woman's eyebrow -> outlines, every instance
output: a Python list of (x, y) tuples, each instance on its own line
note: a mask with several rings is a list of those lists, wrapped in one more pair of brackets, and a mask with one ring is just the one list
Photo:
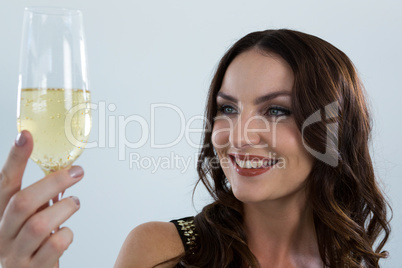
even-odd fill
[(219, 91), (217, 94), (217, 97), (221, 97), (222, 98), (233, 102), (237, 102), (237, 99), (231, 96)]
[[(281, 96), (286, 96), (290, 97), (291, 96), (291, 92), (286, 90), (279, 90), (281, 91), (276, 91), (257, 98), (254, 102), (255, 105), (257, 105), (275, 98)], [(230, 101), (234, 102), (238, 102), (238, 100), (234, 97), (226, 94), (222, 92), (218, 92), (217, 96)]]

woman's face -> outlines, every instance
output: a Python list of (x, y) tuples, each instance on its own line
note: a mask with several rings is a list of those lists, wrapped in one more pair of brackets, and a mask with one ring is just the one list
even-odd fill
[(296, 125), (291, 110), (291, 94), (294, 81), (294, 77), (291, 67), (279, 56), (275, 54), (264, 55), (253, 49), (237, 56), (228, 67), (216, 100), (218, 109), (215, 119), (212, 137), (214, 147), (219, 157), (221, 166), (230, 184), (235, 197), (243, 202), (257, 202), (287, 197), (303, 191), (303, 183), (312, 169), (313, 159), (303, 146), (301, 135)]

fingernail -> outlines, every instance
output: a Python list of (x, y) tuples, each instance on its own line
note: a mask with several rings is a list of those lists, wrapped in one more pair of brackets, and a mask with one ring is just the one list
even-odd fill
[(83, 170), (80, 166), (74, 166), (70, 168), (68, 172), (69, 172), (69, 175), (73, 178), (77, 178), (83, 175), (84, 171)]
[(16, 146), (21, 147), (26, 143), (26, 138), (24, 134), (22, 133), (24, 132), (22, 132), (18, 133), (18, 134), (15, 141)]
[(76, 204), (78, 206), (80, 206), (80, 200), (76, 197), (74, 196), (70, 196), (71, 200), (72, 198), (73, 200)]

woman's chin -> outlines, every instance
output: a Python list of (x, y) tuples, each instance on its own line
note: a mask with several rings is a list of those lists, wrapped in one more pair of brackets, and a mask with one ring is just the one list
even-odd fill
[(232, 189), (233, 193), (236, 198), (237, 199), (243, 203), (259, 203), (273, 199), (277, 198), (276, 197), (269, 193), (263, 193), (256, 191), (251, 190), (247, 191), (243, 189), (238, 190), (234, 189)]

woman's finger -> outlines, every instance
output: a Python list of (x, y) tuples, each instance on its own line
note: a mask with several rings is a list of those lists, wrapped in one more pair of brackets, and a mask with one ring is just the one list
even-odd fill
[(40, 246), (53, 230), (55, 230), (76, 212), (80, 207), (79, 199), (75, 197), (68, 197), (70, 198), (65, 198), (51, 206), (32, 216), (24, 225), (14, 241), (15, 246), (18, 250), (18, 256), (31, 256)]
[(14, 195), (11, 199), (5, 210), (3, 219), (0, 223), (0, 230), (3, 230), (0, 234), (0, 241), (5, 242), (10, 241), (17, 236), (25, 221), (29, 218), (41, 207), (58, 194), (79, 181), (83, 177), (84, 173), (82, 168), (78, 166), (74, 166), (69, 169), (62, 170), (52, 173), (44, 178)]
[(33, 148), (33, 142), (31, 134), (27, 131), (23, 131), (18, 134), (17, 138), (10, 152), (7, 160), (0, 173), (0, 221), (8, 203), (10, 199), (14, 194), (20, 190), (21, 186), (22, 177), (28, 160)]
[(57, 261), (73, 241), (73, 233), (68, 227), (64, 227), (59, 230), (53, 234), (48, 237), (48, 238), (38, 251), (34, 254), (31, 263), (31, 267), (53, 268)]

